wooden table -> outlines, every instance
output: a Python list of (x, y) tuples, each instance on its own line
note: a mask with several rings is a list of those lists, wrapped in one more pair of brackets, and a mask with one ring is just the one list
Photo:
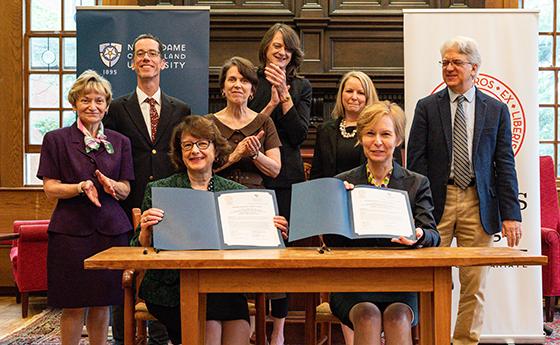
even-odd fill
[[(421, 344), (449, 345), (451, 330), (451, 266), (506, 265), (541, 265), (547, 262), (546, 256), (528, 254), (519, 250), (508, 248), (427, 248), (412, 250), (398, 250), (334, 249), (321, 255), (315, 248), (298, 248), (255, 250), (191, 251), (164, 251), (157, 253), (150, 249), (147, 255), (142, 254), (143, 248), (118, 247), (111, 248), (85, 260), (85, 269), (180, 269), (182, 345), (200, 345), (204, 343), (206, 293), (229, 292), (344, 292), (375, 291), (417, 291), (421, 293), (420, 327)], [(309, 345), (313, 340), (307, 331), (305, 342)], [(307, 325), (306, 329), (315, 329), (314, 325)]]

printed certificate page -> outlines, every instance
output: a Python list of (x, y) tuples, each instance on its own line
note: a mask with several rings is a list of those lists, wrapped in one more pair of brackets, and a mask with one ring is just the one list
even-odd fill
[(273, 195), (267, 192), (251, 191), (231, 193), (225, 193), (218, 196), (218, 203), (224, 243), (229, 246), (264, 246), (268, 247), (275, 246), (279, 246), (281, 242), (279, 232), (275, 227), (273, 221), (275, 214), (275, 209)]
[(357, 186), (351, 192), (351, 200), (353, 215), (354, 231), (358, 236), (379, 237), (397, 237), (402, 236), (409, 237), (414, 236), (415, 231), (413, 223), (407, 194), (405, 192), (382, 188), (375, 188), (364, 186)]

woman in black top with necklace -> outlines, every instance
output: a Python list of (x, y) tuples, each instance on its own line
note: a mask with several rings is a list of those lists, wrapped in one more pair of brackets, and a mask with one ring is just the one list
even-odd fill
[(324, 122), (322, 126), (318, 129), (311, 171), (311, 179), (323, 177), (331, 177), (356, 167), (365, 162), (363, 151), (357, 146), (356, 125), (360, 112), (367, 106), (378, 100), (378, 96), (372, 81), (365, 73), (358, 71), (350, 71), (343, 76), (338, 90), (335, 107), (332, 112), (332, 119)]

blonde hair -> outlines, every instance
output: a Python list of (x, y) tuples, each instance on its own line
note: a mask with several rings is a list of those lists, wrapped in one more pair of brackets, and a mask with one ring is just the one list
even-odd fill
[(361, 139), (367, 129), (373, 126), (384, 116), (388, 116), (392, 120), (395, 130), (395, 134), (399, 145), (404, 141), (404, 137), (406, 122), (406, 118), (403, 110), (397, 104), (386, 101), (377, 101), (370, 105), (365, 107), (360, 114), (357, 123), (357, 132), (358, 140), (361, 144)]
[(355, 78), (359, 80), (363, 89), (365, 93), (366, 98), (366, 102), (365, 106), (371, 105), (374, 101), (375, 102), (379, 101), (377, 93), (374, 85), (372, 81), (368, 75), (360, 71), (349, 71), (342, 77), (337, 94), (336, 101), (335, 105), (331, 113), (332, 117), (336, 118), (344, 116), (344, 107), (342, 103), (342, 96), (346, 82), (351, 78)]
[(96, 71), (92, 70), (86, 70), (77, 78), (69, 91), (68, 96), (68, 101), (72, 106), (76, 106), (76, 103), (79, 97), (90, 92), (94, 91), (105, 96), (107, 104), (111, 104), (110, 103), (112, 99), (112, 94), (111, 85), (109, 81), (99, 75)]

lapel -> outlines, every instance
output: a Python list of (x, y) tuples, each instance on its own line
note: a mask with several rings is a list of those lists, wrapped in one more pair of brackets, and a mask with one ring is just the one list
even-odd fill
[(156, 137), (155, 144), (157, 144), (171, 123), (172, 115), (175, 110), (175, 106), (171, 99), (162, 92), (161, 93), (161, 100), (162, 104), (161, 105), (160, 116), (156, 133)]
[(140, 108), (137, 95), (135, 91), (129, 95), (127, 99), (124, 103), (124, 107), (126, 111), (131, 119), (131, 121), (136, 128), (141, 133), (145, 140), (151, 144), (151, 139), (148, 132), (145, 121)]
[(451, 116), (450, 101), (449, 94), (447, 88), (437, 93), (437, 97), (438, 106), (440, 117), (440, 119), (444, 134), (448, 156), (448, 157), (452, 157), (452, 135)]
[(393, 161), (393, 169), (391, 177), (388, 186), (388, 188), (397, 189), (403, 189), (403, 181), (404, 175), (403, 168), (397, 163)]
[(75, 122), (70, 128), (70, 138), (72, 145), (73, 149), (74, 149), (84, 155), (87, 155), (85, 151), (84, 135), (83, 134), (77, 127), (77, 122)]
[[(336, 144), (338, 134), (337, 132), (339, 128), (339, 126), (342, 120), (342, 116), (338, 118), (335, 122), (330, 122), (329, 125), (331, 127), (332, 135), (328, 135), (329, 146), (329, 150), (332, 155), (331, 160), (332, 158), (331, 162), (336, 162), (337, 160), (337, 142)], [(335, 173), (335, 169), (333, 169), (333, 173)], [(335, 166), (334, 164), (333, 167)]]
[(475, 99), (476, 97), (475, 106), (475, 119), (472, 149), (472, 153), (473, 169), (474, 167), (474, 157), (476, 157), (476, 154), (480, 140), (481, 134), (484, 127), (485, 120), (487, 107), (485, 95), (480, 91), (476, 87)]

